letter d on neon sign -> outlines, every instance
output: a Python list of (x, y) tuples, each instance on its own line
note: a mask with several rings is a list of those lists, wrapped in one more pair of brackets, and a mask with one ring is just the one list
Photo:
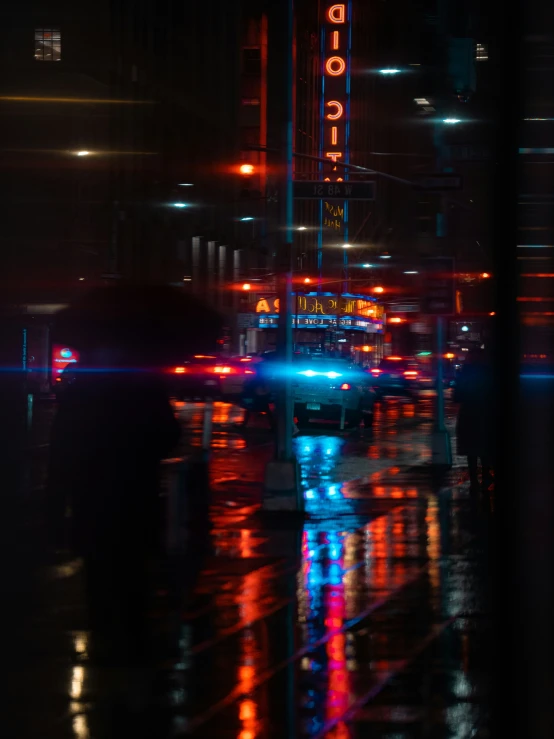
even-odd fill
[(328, 11), (328, 18), (331, 23), (340, 24), (345, 23), (345, 4), (337, 4), (331, 6)]

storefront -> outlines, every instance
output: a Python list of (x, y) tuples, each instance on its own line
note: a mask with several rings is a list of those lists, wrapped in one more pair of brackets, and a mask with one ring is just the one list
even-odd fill
[[(293, 310), (292, 323), (294, 348), (296, 352), (311, 353), (334, 351), (345, 357), (351, 357), (363, 365), (375, 364), (383, 357), (384, 306), (376, 300), (367, 296), (346, 294), (340, 295), (329, 293), (310, 293), (302, 295), (293, 295)], [(239, 315), (239, 325), (244, 333), (244, 347), (246, 354), (274, 349), (276, 345), (279, 314), (279, 300), (275, 295), (267, 296), (256, 296), (250, 313)]]

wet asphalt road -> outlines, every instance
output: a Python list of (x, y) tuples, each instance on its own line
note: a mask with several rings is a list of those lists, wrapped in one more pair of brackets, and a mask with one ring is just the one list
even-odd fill
[[(260, 417), (246, 433), (234, 427), (242, 412), (229, 405), (216, 405), (212, 460), (211, 553), (197, 564), (201, 572), (191, 599), (179, 613), (168, 614), (159, 588), (152, 591), (152, 630), (167, 635), (179, 655), (160, 658), (164, 678), (157, 690), (156, 729), (148, 728), (144, 692), (147, 678), (122, 666), (117, 674), (103, 672), (92, 663), (87, 652), (90, 637), (82, 597), (79, 562), (70, 560), (41, 569), (35, 610), (23, 633), (16, 635), (21, 647), (9, 668), (13, 700), (9, 714), (10, 736), (85, 739), (126, 736), (163, 737), (173, 734), (218, 739), (306, 738), (351, 739), (362, 737), (461, 739), (483, 735), (487, 722), (490, 625), (485, 548), (488, 518), (471, 510), (463, 470), (455, 468), (448, 487), (439, 492), (417, 470), (429, 459), (428, 438), (431, 426), (432, 397), (415, 404), (394, 400), (379, 407), (374, 428), (340, 434), (329, 426), (313, 427), (295, 439), (309, 519), (295, 528), (259, 516), (261, 482), (264, 464), (272, 452), (271, 436)], [(112, 728), (104, 712), (109, 685), (128, 686), (128, 694), (138, 699), (136, 721), (129, 715), (123, 727)], [(198, 443), (202, 418), (202, 405), (175, 406), (193, 445)]]

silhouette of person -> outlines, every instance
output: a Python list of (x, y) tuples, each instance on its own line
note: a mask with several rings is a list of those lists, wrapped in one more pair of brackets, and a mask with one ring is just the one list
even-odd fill
[(180, 431), (163, 384), (150, 374), (121, 368), (121, 358), (110, 352), (101, 351), (83, 355), (77, 379), (64, 392), (52, 429), (49, 480), (53, 529), (59, 543), (63, 532), (65, 511), (71, 509), (70, 546), (75, 554), (83, 558), (86, 594), (92, 637), (92, 652), (97, 662), (144, 666), (150, 659), (146, 617), (148, 602), (148, 565), (150, 557), (159, 549), (164, 528), (158, 494), (159, 462), (169, 454), (178, 440)]
[[(460, 404), (457, 425), (457, 439), (458, 455), (467, 456), (471, 490), (474, 494), (481, 487), (485, 492), (491, 484), (491, 468), (493, 448), (493, 388), (492, 371), (486, 360), (485, 352), (480, 349), (474, 349), (469, 354), (460, 372), (455, 386), (454, 401)], [(481, 461), (482, 480), (480, 485), (478, 471), (478, 460)]]

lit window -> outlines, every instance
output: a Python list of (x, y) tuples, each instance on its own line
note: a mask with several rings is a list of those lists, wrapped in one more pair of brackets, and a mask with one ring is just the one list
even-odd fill
[(477, 43), (476, 46), (476, 61), (483, 61), (488, 60), (488, 49), (486, 45)]
[(59, 29), (49, 28), (35, 29), (35, 60), (44, 61), (59, 61), (61, 58), (61, 33)]

